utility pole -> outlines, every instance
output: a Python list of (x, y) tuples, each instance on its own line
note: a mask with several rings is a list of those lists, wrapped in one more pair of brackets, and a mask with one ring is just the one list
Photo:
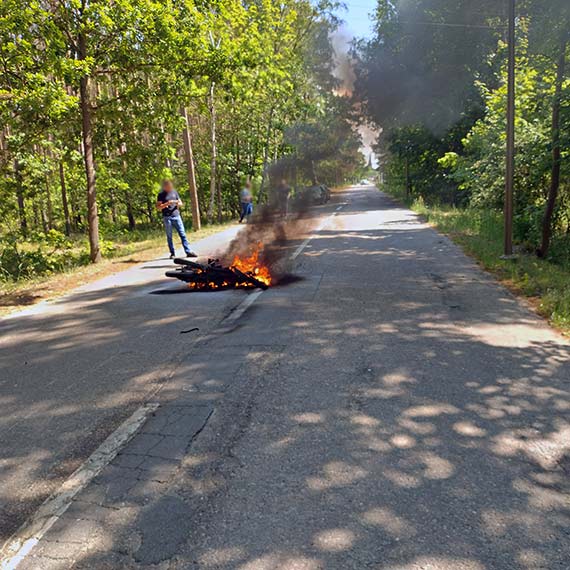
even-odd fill
[(506, 176), (505, 193), (504, 216), (505, 227), (504, 242), (504, 257), (510, 257), (513, 255), (513, 220), (515, 153), (515, 76), (516, 54), (515, 46), (516, 40), (516, 33), (515, 29), (516, 19), (516, 0), (507, 0), (508, 4), (508, 84), (507, 107), (507, 138), (506, 161)]

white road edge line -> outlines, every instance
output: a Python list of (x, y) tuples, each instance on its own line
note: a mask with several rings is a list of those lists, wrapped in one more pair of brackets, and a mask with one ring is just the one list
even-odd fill
[[(261, 295), (264, 291), (260, 289), (250, 294), (223, 320), (223, 323), (232, 323), (238, 320), (246, 311)], [(344, 203), (338, 207), (332, 215), (328, 217), (313, 231), (312, 235), (303, 241), (296, 249), (290, 257), (291, 260), (296, 259), (302, 252), (319, 231), (325, 228), (331, 221), (334, 216), (344, 207)]]
[(107, 438), (77, 470), (66, 480), (60, 488), (44, 502), (36, 512), (8, 541), (4, 546), (0, 555), (1, 570), (15, 570), (48, 531), (66, 511), (76, 495), (90, 483), (116, 456), (120, 450), (136, 433), (145, 422), (150, 414), (159, 407), (159, 403), (147, 403), (139, 408), (111, 434)]

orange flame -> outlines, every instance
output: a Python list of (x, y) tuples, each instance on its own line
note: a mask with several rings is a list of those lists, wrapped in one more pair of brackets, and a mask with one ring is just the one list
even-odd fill
[(269, 268), (262, 263), (259, 258), (263, 249), (263, 245), (260, 241), (249, 257), (241, 257), (238, 255), (235, 256), (230, 266), (235, 268), (244, 273), (249, 273), (255, 277), (259, 281), (267, 285), (271, 285), (272, 279)]
[(250, 288), (255, 286), (252, 282), (245, 278), (245, 275), (253, 277), (258, 281), (268, 286), (272, 284), (272, 277), (269, 269), (260, 258), (263, 250), (263, 243), (258, 243), (255, 248), (249, 256), (243, 257), (239, 255), (235, 255), (229, 269), (235, 272), (239, 271), (243, 274), (240, 279), (239, 273), (235, 273), (235, 278), (228, 281), (209, 280), (208, 267), (200, 268), (199, 266), (193, 269), (193, 274), (198, 278), (194, 281), (189, 281), (187, 284), (188, 288), (194, 290), (209, 290), (222, 289), (230, 287), (243, 288)]

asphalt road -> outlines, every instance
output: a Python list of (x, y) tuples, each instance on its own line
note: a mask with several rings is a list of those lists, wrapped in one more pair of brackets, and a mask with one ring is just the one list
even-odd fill
[[(1, 386), (2, 500), (7, 506), (2, 530), (10, 529), (11, 513), (30, 512), (41, 496), (140, 403), (152, 398), (162, 404), (157, 414), (106, 471), (83, 492), (22, 565), (19, 570), (108, 569), (340, 570), (372, 568), (378, 570), (568, 570), (570, 557), (570, 483), (566, 454), (570, 449), (570, 346), (466, 257), (453, 244), (373, 188), (352, 188), (315, 214), (329, 220), (297, 258), (295, 271), (303, 280), (264, 292), (239, 320), (227, 327), (221, 321), (245, 294), (238, 292), (178, 295), (149, 295), (158, 283), (131, 270), (132, 280), (115, 289), (99, 286), (57, 306), (53, 311), (2, 322), (3, 377)], [(178, 331), (194, 326), (201, 328), (192, 340)], [(343, 210), (327, 219), (340, 203)]]
[[(136, 266), (83, 287), (52, 303), (44, 303), (0, 320), (0, 537), (0, 544), (73, 472), (110, 433), (142, 403), (150, 399), (169, 377), (193, 340), (193, 334), (181, 335), (180, 331), (198, 326), (204, 334), (245, 295), (240, 291), (228, 292), (213, 296), (199, 295), (192, 299), (186, 294), (152, 294), (158, 291), (174, 292), (181, 289), (176, 282), (170, 283), (163, 274), (174, 265), (166, 257)], [(225, 247), (238, 230), (233, 228), (195, 243), (200, 255), (209, 255)]]

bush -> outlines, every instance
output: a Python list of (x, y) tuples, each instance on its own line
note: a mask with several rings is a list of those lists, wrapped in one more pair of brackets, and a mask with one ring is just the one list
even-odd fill
[(513, 232), (515, 241), (523, 246), (524, 249), (534, 253), (540, 244), (542, 231), (542, 224), (544, 213), (544, 208), (531, 204), (521, 211), (516, 213), (513, 222)]
[(33, 236), (33, 241), (21, 243), (18, 236), (14, 234), (6, 236), (3, 241), (3, 246), (0, 250), (0, 280), (5, 281), (12, 281), (49, 274), (58, 271), (62, 271), (78, 264), (79, 256), (71, 251), (73, 244), (66, 236), (56, 230), (51, 230), (46, 233), (38, 233)]

